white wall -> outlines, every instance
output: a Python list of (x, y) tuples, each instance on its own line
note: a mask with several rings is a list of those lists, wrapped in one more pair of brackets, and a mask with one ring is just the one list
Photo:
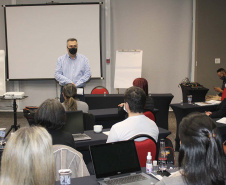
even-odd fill
[[(178, 85), (182, 79), (189, 76), (190, 72), (191, 51), (192, 29), (192, 0), (183, 1), (179, 0), (110, 0), (111, 20), (111, 45), (111, 63), (107, 67), (109, 72), (109, 66), (111, 71), (110, 81), (112, 93), (116, 93), (115, 88), (113, 90), (115, 51), (119, 49), (142, 49), (144, 53), (143, 58), (142, 76), (148, 80), (151, 93), (172, 93), (174, 96), (173, 102), (180, 102), (182, 95)], [(41, 102), (47, 98), (56, 98), (56, 81), (39, 81), (22, 81), (18, 83), (10, 82), (7, 83), (7, 91), (19, 90), (24, 91), (28, 98), (24, 100), (20, 101), (19, 109), (23, 109), (27, 105), (34, 105), (38, 106)], [(90, 93), (93, 87), (97, 85), (101, 85), (108, 86), (106, 76), (105, 54), (106, 50), (102, 49), (103, 69), (105, 80), (96, 79), (92, 79), (86, 84), (85, 93)], [(4, 20), (3, 8), (0, 6), (0, 49), (5, 49)], [(105, 10), (103, 5), (102, 12), (102, 35), (104, 39), (106, 34), (105, 31)], [(30, 4), (31, 0), (16, 0), (17, 4)], [(77, 0), (59, 0), (56, 2), (82, 2)], [(46, 0), (33, 0), (32, 3), (46, 3)], [(10, 0), (2, 0), (0, 4), (11, 4)], [(1, 102), (1, 107), (12, 102)], [(102, 42), (103, 49), (105, 47), (105, 38)], [(120, 93), (124, 92), (123, 88)]]
[(192, 0), (183, 1), (179, 0), (114, 0), (111, 1), (112, 19), (112, 41), (113, 49), (112, 53), (115, 61), (115, 51), (119, 49), (139, 49), (143, 50), (143, 55), (142, 76), (148, 80), (151, 93), (172, 93), (174, 96), (173, 102), (180, 102), (182, 95), (181, 90), (178, 86), (182, 79), (189, 76), (190, 72), (191, 52), (192, 28)]

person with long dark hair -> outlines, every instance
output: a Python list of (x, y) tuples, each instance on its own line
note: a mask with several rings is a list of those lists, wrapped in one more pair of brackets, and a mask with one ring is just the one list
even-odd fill
[(63, 96), (65, 100), (62, 104), (64, 107), (66, 111), (74, 111), (81, 110), (85, 113), (88, 113), (89, 108), (87, 104), (88, 103), (82, 102), (84, 101), (79, 101), (79, 99), (77, 97), (77, 89), (75, 85), (71, 83), (70, 83), (66, 85), (65, 85), (63, 89)]
[(168, 177), (165, 177), (159, 182), (155, 185), (223, 185), (226, 178), (226, 157), (223, 151), (223, 147), (221, 137), (219, 133), (216, 125), (214, 121), (210, 118), (204, 114), (198, 113), (193, 113), (184, 118), (180, 124), (179, 133), (181, 141), (181, 145), (179, 153), (179, 163), (180, 171), (177, 172)]
[(148, 81), (144, 78), (136, 78), (133, 82), (133, 86), (138, 87), (139, 87), (144, 90), (144, 91), (146, 95), (146, 101), (144, 109), (148, 111), (153, 111), (154, 107), (154, 101), (150, 95), (149, 97), (148, 85)]

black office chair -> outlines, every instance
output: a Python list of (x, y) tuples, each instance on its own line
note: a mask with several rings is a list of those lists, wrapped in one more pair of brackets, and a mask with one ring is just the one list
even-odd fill
[(95, 125), (95, 116), (93, 114), (87, 113), (83, 113), (83, 118), (84, 128), (85, 132), (87, 130), (93, 130), (93, 126)]

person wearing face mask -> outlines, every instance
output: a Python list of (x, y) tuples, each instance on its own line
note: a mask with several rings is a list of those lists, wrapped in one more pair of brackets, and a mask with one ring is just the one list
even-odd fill
[(222, 96), (223, 91), (226, 86), (226, 73), (225, 69), (221, 68), (220, 67), (217, 71), (218, 76), (223, 82), (221, 89), (220, 87), (214, 87), (214, 90), (218, 92), (220, 93), (217, 95)]
[[(133, 86), (132, 86), (125, 91), (124, 98), (124, 106), (125, 110), (128, 114), (128, 118), (124, 120), (113, 125), (110, 130), (107, 141), (107, 143), (109, 143), (128, 140), (129, 139), (135, 136), (142, 134), (148, 135), (152, 137), (157, 143), (158, 140), (159, 130), (155, 122), (150, 119), (143, 114), (145, 105), (146, 103), (146, 96), (145, 92), (141, 88)], [(144, 137), (141, 137), (136, 140), (142, 141), (148, 138)]]
[[(63, 87), (67, 84), (72, 83), (70, 84), (74, 84), (77, 88), (83, 88), (86, 84), (86, 82), (90, 79), (91, 75), (90, 67), (88, 59), (83, 55), (78, 53), (77, 54), (78, 46), (77, 39), (73, 38), (69, 38), (67, 41), (67, 51), (68, 53), (58, 58), (55, 71), (55, 78), (59, 83), (61, 85), (61, 89), (60, 102), (62, 103), (64, 102), (64, 98), (62, 94)], [(78, 98), (82, 101), (84, 101), (84, 95), (78, 95)]]

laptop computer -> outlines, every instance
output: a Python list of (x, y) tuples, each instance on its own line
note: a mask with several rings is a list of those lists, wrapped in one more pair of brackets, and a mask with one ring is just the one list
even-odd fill
[(66, 123), (64, 127), (63, 126), (63, 131), (65, 131), (71, 133), (74, 139), (74, 141), (85, 140), (92, 139), (89, 136), (84, 133), (83, 113), (82, 111), (67, 111), (66, 114)]
[(109, 184), (113, 185), (114, 184), (141, 185), (150, 185), (152, 181), (154, 184), (159, 181), (153, 177), (146, 174), (141, 171), (141, 169), (136, 149), (135, 144), (133, 140), (124, 141), (90, 146), (90, 150), (94, 168), (97, 180), (99, 184), (104, 185)]

